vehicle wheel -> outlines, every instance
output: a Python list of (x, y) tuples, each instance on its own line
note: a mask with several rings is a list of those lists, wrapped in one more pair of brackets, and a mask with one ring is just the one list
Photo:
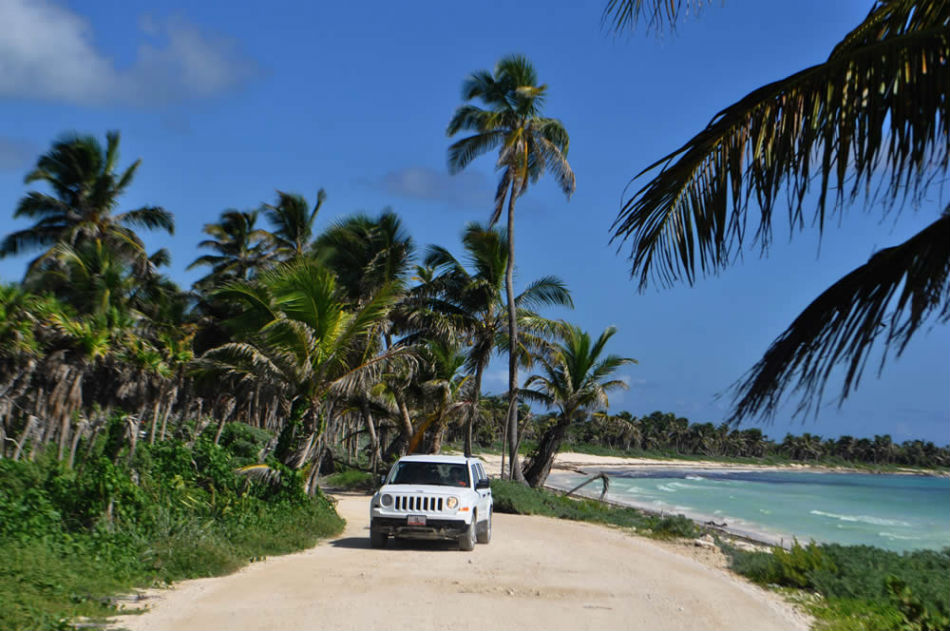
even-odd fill
[(476, 531), (477, 533), (476, 537), (479, 544), (486, 544), (490, 543), (492, 534), (492, 512), (490, 512), (488, 518), (480, 531)]
[(459, 549), (462, 551), (471, 551), (475, 548), (476, 534), (476, 522), (477, 515), (473, 515), (472, 521), (465, 533), (459, 537)]
[(387, 545), (388, 535), (385, 533), (374, 529), (371, 521), (370, 532), (370, 543), (372, 548), (383, 548)]

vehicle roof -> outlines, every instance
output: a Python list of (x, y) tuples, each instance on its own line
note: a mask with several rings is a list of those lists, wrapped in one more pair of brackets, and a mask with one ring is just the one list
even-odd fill
[(401, 462), (405, 461), (412, 462), (429, 462), (459, 464), (466, 464), (474, 462), (480, 462), (480, 459), (476, 457), (468, 457), (457, 455), (433, 454), (425, 454), (423, 455), (412, 455), (404, 456), (398, 460)]

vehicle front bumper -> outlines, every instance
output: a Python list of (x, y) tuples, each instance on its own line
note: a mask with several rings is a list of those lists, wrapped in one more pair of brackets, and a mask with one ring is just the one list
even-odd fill
[(381, 517), (373, 516), (371, 520), (371, 531), (377, 532), (396, 537), (419, 539), (454, 539), (466, 533), (469, 526), (463, 519), (427, 518), (425, 526), (409, 526), (406, 517)]

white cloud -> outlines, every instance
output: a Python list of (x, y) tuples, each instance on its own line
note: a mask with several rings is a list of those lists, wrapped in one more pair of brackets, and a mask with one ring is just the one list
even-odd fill
[(87, 20), (65, 8), (43, 0), (0, 0), (0, 79), (0, 96), (93, 105), (111, 103), (154, 105), (214, 95), (235, 87), (255, 74), (255, 64), (241, 58), (228, 41), (203, 35), (195, 26), (179, 18), (162, 22), (145, 17), (140, 25), (143, 32), (150, 40), (139, 45), (135, 61), (129, 67), (121, 68), (94, 45), (92, 30)]
[(0, 170), (17, 170), (26, 169), (39, 154), (39, 148), (28, 141), (15, 138), (10, 138), (0, 137)]
[(466, 171), (453, 176), (446, 172), (426, 167), (415, 166), (391, 171), (385, 175), (373, 186), (387, 193), (408, 198), (442, 202), (451, 206), (463, 208), (480, 207), (490, 207), (494, 198), (494, 187), (483, 174), (476, 171)]

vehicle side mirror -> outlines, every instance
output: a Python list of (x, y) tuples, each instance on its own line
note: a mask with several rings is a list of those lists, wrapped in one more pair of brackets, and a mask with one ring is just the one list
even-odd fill
[(380, 474), (377, 481), (379, 487), (383, 486), (385, 484), (386, 476), (385, 474)]
[(490, 488), (490, 481), (487, 479), (479, 479), (476, 483), (475, 489), (483, 489)]

